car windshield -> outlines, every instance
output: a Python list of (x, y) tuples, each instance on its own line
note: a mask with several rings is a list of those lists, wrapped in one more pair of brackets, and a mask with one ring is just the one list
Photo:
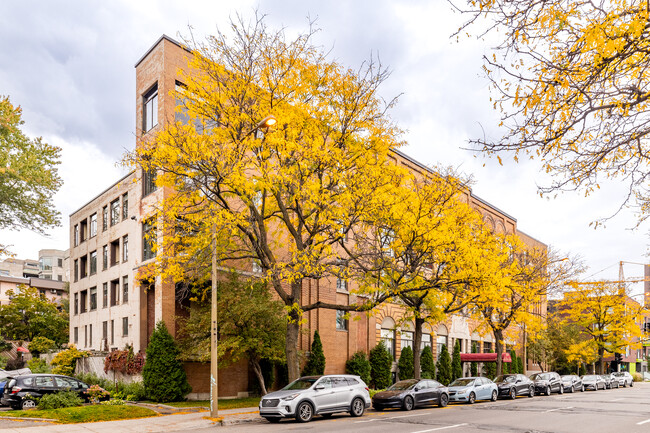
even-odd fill
[(500, 376), (498, 376), (495, 380), (495, 382), (499, 383), (500, 382), (504, 382), (508, 383), (515, 382), (516, 378), (515, 376), (507, 375), (506, 376), (502, 375)]
[(568, 375), (561, 376), (562, 380), (565, 381), (569, 381), (573, 379), (573, 376), (569, 375)]
[(611, 374), (614, 376), (619, 377), (623, 377), (626, 375), (622, 372), (616, 372)]
[(543, 373), (542, 373), (533, 374), (533, 375), (529, 377), (533, 380), (549, 380), (550, 378), (551, 377), (547, 374)]
[(474, 379), (463, 378), (461, 379), (457, 379), (450, 384), (451, 387), (456, 386), (470, 386), (474, 384)]
[(583, 380), (596, 380), (597, 378), (597, 376), (593, 375), (585, 375), (584, 377), (583, 375)]
[(401, 381), (394, 384), (387, 389), (388, 391), (407, 390), (412, 388), (420, 381), (414, 380), (404, 380), (406, 381)]
[(300, 378), (281, 389), (283, 390), (302, 390), (310, 388), (319, 378)]

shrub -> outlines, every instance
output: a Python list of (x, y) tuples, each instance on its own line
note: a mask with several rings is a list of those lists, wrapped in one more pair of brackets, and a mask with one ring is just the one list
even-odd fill
[(427, 379), (435, 379), (435, 362), (433, 357), (432, 350), (430, 346), (425, 346), (421, 353), (421, 361), (420, 359), (421, 366), (421, 370), (422, 374), (421, 377)]
[(83, 382), (84, 382), (90, 386), (94, 385), (98, 385), (102, 388), (110, 392), (115, 391), (115, 383), (111, 380), (99, 377), (93, 373), (81, 373), (74, 376)]
[(443, 344), (436, 367), (437, 373), (436, 377), (437, 381), (446, 386), (451, 383), (452, 377), (451, 359), (449, 353), (445, 344)]
[(323, 375), (324, 373), (326, 361), (322, 346), (322, 343), (318, 331), (314, 331), (314, 338), (311, 346), (311, 350), (308, 357), (307, 362), (303, 370), (302, 374), (303, 376), (318, 375)]
[(152, 335), (146, 351), (146, 360), (143, 369), (143, 379), (146, 395), (151, 400), (159, 402), (181, 401), (191, 390), (185, 372), (179, 358), (180, 353), (172, 337), (169, 333), (163, 321), (159, 321)]
[(364, 351), (357, 351), (346, 363), (346, 373), (360, 376), (363, 381), (367, 384), (370, 384), (371, 378), (371, 366), (367, 356)]
[(636, 382), (642, 382), (643, 380), (643, 376), (639, 373), (634, 373), (633, 376), (633, 381)]
[(2, 369), (6, 369), (9, 359), (8, 357), (0, 355), (0, 368)]
[(124, 395), (124, 399), (128, 401), (137, 401), (144, 400), (146, 397), (145, 387), (143, 382), (133, 382), (129, 383), (119, 383), (118, 386), (119, 391)]
[(73, 343), (69, 348), (58, 353), (54, 357), (51, 362), (53, 374), (58, 374), (72, 376), (74, 373), (76, 365), (78, 359), (88, 356), (88, 352), (78, 350)]
[(135, 354), (131, 345), (127, 345), (124, 350), (113, 350), (104, 358), (104, 372), (106, 373), (109, 371), (120, 372), (124, 374), (132, 375), (141, 373), (144, 365), (144, 356), (140, 353)]
[(85, 391), (89, 398), (91, 403), (94, 404), (98, 403), (101, 399), (110, 396), (110, 392), (105, 390), (98, 385), (92, 385), (89, 389)]
[(478, 363), (476, 362), (471, 362), (470, 367), (470, 372), (471, 376), (475, 377), (478, 376)]
[(461, 360), (460, 355), (460, 340), (457, 340), (454, 347), (452, 363), (451, 368), (452, 374), (450, 382), (454, 380), (463, 376)]
[(402, 349), (398, 363), (399, 375), (400, 380), (410, 379), (414, 377), (413, 356), (413, 350), (408, 346)]
[(51, 368), (50, 367), (45, 359), (38, 358), (34, 358), (27, 362), (27, 364), (32, 373), (50, 373)]
[(54, 409), (78, 406), (83, 404), (82, 400), (75, 391), (62, 391), (56, 393), (43, 395), (38, 401), (38, 409), (44, 410), (49, 409)]
[(371, 378), (373, 389), (383, 389), (388, 387), (391, 383), (391, 375), (392, 357), (384, 345), (383, 341), (381, 341), (370, 351), (369, 360), (371, 367)]
[(110, 400), (99, 402), (100, 405), (107, 405), (111, 406), (116, 405), (124, 405), (127, 403), (123, 400), (119, 399), (112, 399)]
[(46, 337), (41, 336), (37, 336), (29, 343), (28, 348), (32, 355), (37, 358), (42, 353), (47, 353), (55, 349), (57, 346), (56, 342)]
[(517, 373), (522, 374), (523, 374), (524, 370), (523, 363), (523, 361), (521, 357), (517, 357)]

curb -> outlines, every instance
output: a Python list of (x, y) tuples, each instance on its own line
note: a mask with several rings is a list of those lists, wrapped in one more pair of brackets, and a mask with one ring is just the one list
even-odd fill
[(41, 418), (31, 417), (21, 417), (5, 416), (1, 416), (0, 414), (0, 419), (5, 420), (26, 421), (41, 421), (46, 422), (57, 423), (60, 422), (56, 419)]
[[(133, 402), (127, 402), (127, 404), (146, 407), (151, 409), (161, 414), (171, 414), (180, 412), (185, 413), (189, 413), (202, 412), (206, 410), (206, 408), (201, 406), (185, 407), (179, 407), (171, 406), (163, 404), (155, 403)], [(163, 410), (170, 413), (162, 413), (161, 410)]]

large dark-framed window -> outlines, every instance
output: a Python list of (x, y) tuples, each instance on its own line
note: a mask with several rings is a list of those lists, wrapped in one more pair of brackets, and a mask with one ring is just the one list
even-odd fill
[(97, 235), (97, 213), (95, 213), (90, 216), (90, 221), (89, 238), (91, 238)]
[(147, 196), (153, 192), (157, 189), (156, 184), (156, 179), (157, 175), (155, 169), (143, 169), (142, 182), (143, 189), (142, 193), (143, 197)]
[(97, 287), (93, 287), (89, 289), (90, 297), (90, 301), (89, 310), (92, 311), (97, 309)]
[(146, 132), (150, 130), (158, 124), (158, 88), (156, 84), (146, 92), (143, 96), (143, 131)]
[(143, 261), (151, 259), (155, 257), (155, 252), (154, 247), (156, 239), (156, 235), (155, 224), (153, 219), (147, 219), (143, 224), (142, 229), (143, 257)]
[(110, 225), (113, 226), (120, 222), (120, 203), (119, 199), (116, 199), (110, 203)]
[(107, 205), (103, 207), (102, 214), (102, 227), (103, 231), (106, 231), (108, 228), (108, 218), (109, 216), (108, 207)]
[(124, 220), (128, 218), (128, 193), (124, 193), (122, 196), (122, 219)]
[(89, 275), (93, 275), (97, 273), (97, 251), (95, 250), (90, 253), (90, 266)]
[(102, 286), (102, 307), (105, 308), (108, 306), (108, 283), (106, 282), (104, 282)]
[(122, 303), (127, 303), (128, 301), (129, 296), (129, 291), (128, 276), (123, 276), (122, 279)]

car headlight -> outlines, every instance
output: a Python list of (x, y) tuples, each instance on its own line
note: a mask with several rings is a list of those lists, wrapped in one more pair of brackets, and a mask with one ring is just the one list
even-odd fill
[(297, 393), (295, 393), (281, 398), (281, 399), (286, 401), (290, 401), (294, 399), (301, 394)]
[(461, 395), (466, 393), (468, 391), (464, 390), (461, 390), (456, 393), (459, 395)]

